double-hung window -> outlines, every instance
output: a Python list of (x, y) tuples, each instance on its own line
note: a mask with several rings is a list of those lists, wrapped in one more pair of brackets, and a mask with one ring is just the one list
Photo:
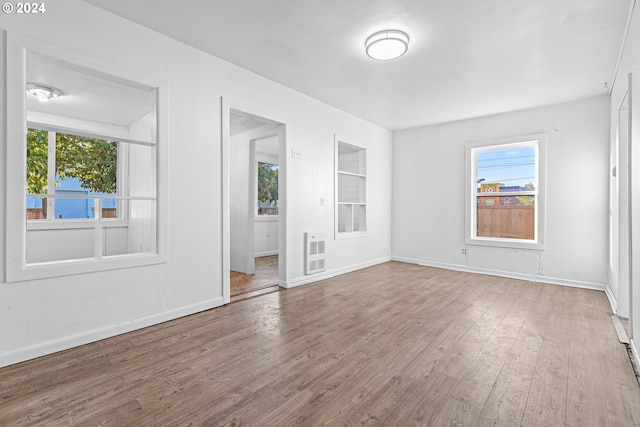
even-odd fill
[(544, 135), (530, 136), (497, 141), (470, 143), (467, 147), (467, 188), (466, 243), (493, 246), (518, 247), (536, 249), (542, 249), (544, 242), (544, 167), (545, 139)]

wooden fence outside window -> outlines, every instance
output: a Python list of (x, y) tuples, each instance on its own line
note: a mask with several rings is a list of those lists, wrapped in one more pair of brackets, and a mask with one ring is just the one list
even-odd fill
[(477, 237), (508, 238), (532, 240), (535, 238), (535, 206), (477, 206)]

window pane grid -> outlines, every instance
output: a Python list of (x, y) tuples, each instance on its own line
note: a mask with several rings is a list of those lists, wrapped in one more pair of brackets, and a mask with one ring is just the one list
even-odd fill
[(116, 255), (156, 253), (156, 236), (157, 208), (155, 168), (156, 146), (114, 141), (86, 136), (29, 128), (27, 134), (27, 171), (26, 210), (27, 228), (26, 265), (72, 260), (91, 259), (97, 260)]

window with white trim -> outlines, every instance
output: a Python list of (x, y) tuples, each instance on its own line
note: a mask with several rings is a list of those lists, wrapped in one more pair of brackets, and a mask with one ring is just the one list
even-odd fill
[[(166, 212), (166, 196), (160, 207), (158, 193), (166, 194), (166, 179), (159, 174), (159, 166), (166, 153), (166, 122), (167, 84), (137, 74), (134, 80), (127, 80), (128, 71), (106, 64), (96, 67), (89, 58), (51, 47), (42, 51), (39, 45), (28, 48), (31, 42), (9, 37), (7, 45), (7, 150), (7, 239), (6, 280), (10, 282), (154, 264), (166, 262), (166, 221), (158, 212)], [(57, 95), (47, 97), (47, 91)]]
[(468, 194), (467, 199), (467, 243), (497, 246), (517, 247), (541, 249), (544, 242), (544, 187), (543, 164), (545, 144), (544, 135), (533, 136), (497, 141), (474, 143), (467, 145)]
[[(143, 176), (145, 171), (151, 174), (155, 173), (155, 149), (147, 145), (71, 134), (67, 131), (61, 132), (39, 129), (37, 123), (27, 130), (26, 144), (27, 148), (26, 205), (27, 230), (26, 265), (63, 261), (89, 259), (100, 259), (111, 256), (139, 253), (154, 253), (156, 232), (149, 227), (155, 220), (155, 188), (150, 184), (156, 180), (153, 176)], [(136, 189), (137, 195), (130, 194), (130, 188)], [(137, 174), (129, 174), (130, 169), (136, 170)], [(53, 126), (40, 126), (53, 130)], [(140, 185), (141, 178), (145, 184)]]
[(257, 190), (256, 199), (256, 216), (279, 216), (278, 180), (279, 168), (278, 164), (259, 161), (256, 161)]

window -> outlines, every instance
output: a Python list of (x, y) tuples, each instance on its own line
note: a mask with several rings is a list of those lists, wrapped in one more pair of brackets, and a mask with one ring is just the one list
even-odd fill
[(26, 266), (63, 261), (94, 259), (99, 260), (112, 256), (142, 253), (156, 253), (156, 229), (155, 147), (130, 141), (114, 141), (98, 137), (79, 136), (71, 133), (40, 129), (35, 126), (28, 128), (26, 138)]
[[(41, 51), (42, 47), (27, 48), (28, 42), (12, 39), (7, 44), (7, 111), (7, 165), (7, 239), (6, 280), (10, 282), (162, 263), (166, 253), (166, 215), (166, 177), (158, 171), (160, 165), (166, 165), (166, 111), (167, 95), (166, 84), (137, 74), (133, 82), (126, 79), (127, 71), (102, 63), (95, 69), (84, 64), (95, 64), (79, 55), (58, 50), (55, 58)], [(57, 93), (57, 97), (40, 96), (32, 91), (33, 87)]]
[[(154, 253), (156, 245), (156, 232), (149, 227), (155, 222), (155, 189), (148, 185), (155, 180), (144, 173), (154, 173), (154, 148), (129, 142), (120, 142), (30, 127), (27, 131), (26, 142), (26, 207), (27, 229), (26, 264), (31, 265), (61, 261), (88, 259), (100, 259), (111, 256), (138, 253)], [(136, 169), (136, 173), (129, 174), (129, 165)], [(130, 189), (136, 190), (138, 196), (132, 196)]]
[(363, 235), (366, 230), (366, 150), (359, 147), (336, 139), (336, 238), (347, 237), (355, 237), (359, 235)]
[(278, 164), (268, 163), (257, 161), (257, 177), (258, 181), (257, 190), (257, 210), (256, 214), (259, 216), (275, 215), (279, 215), (278, 196)]
[(29, 128), (27, 134), (27, 220), (82, 219), (93, 218), (97, 216), (95, 199), (100, 199), (101, 209), (100, 218), (118, 218), (116, 198), (118, 163), (118, 143), (101, 139), (84, 137), (51, 131)]
[(544, 158), (544, 136), (534, 136), (495, 142), (470, 144), (467, 148), (467, 158), (469, 174), (468, 187), (467, 226), (467, 243), (500, 246), (534, 248), (541, 249), (543, 242), (543, 187), (544, 180), (542, 162)]

